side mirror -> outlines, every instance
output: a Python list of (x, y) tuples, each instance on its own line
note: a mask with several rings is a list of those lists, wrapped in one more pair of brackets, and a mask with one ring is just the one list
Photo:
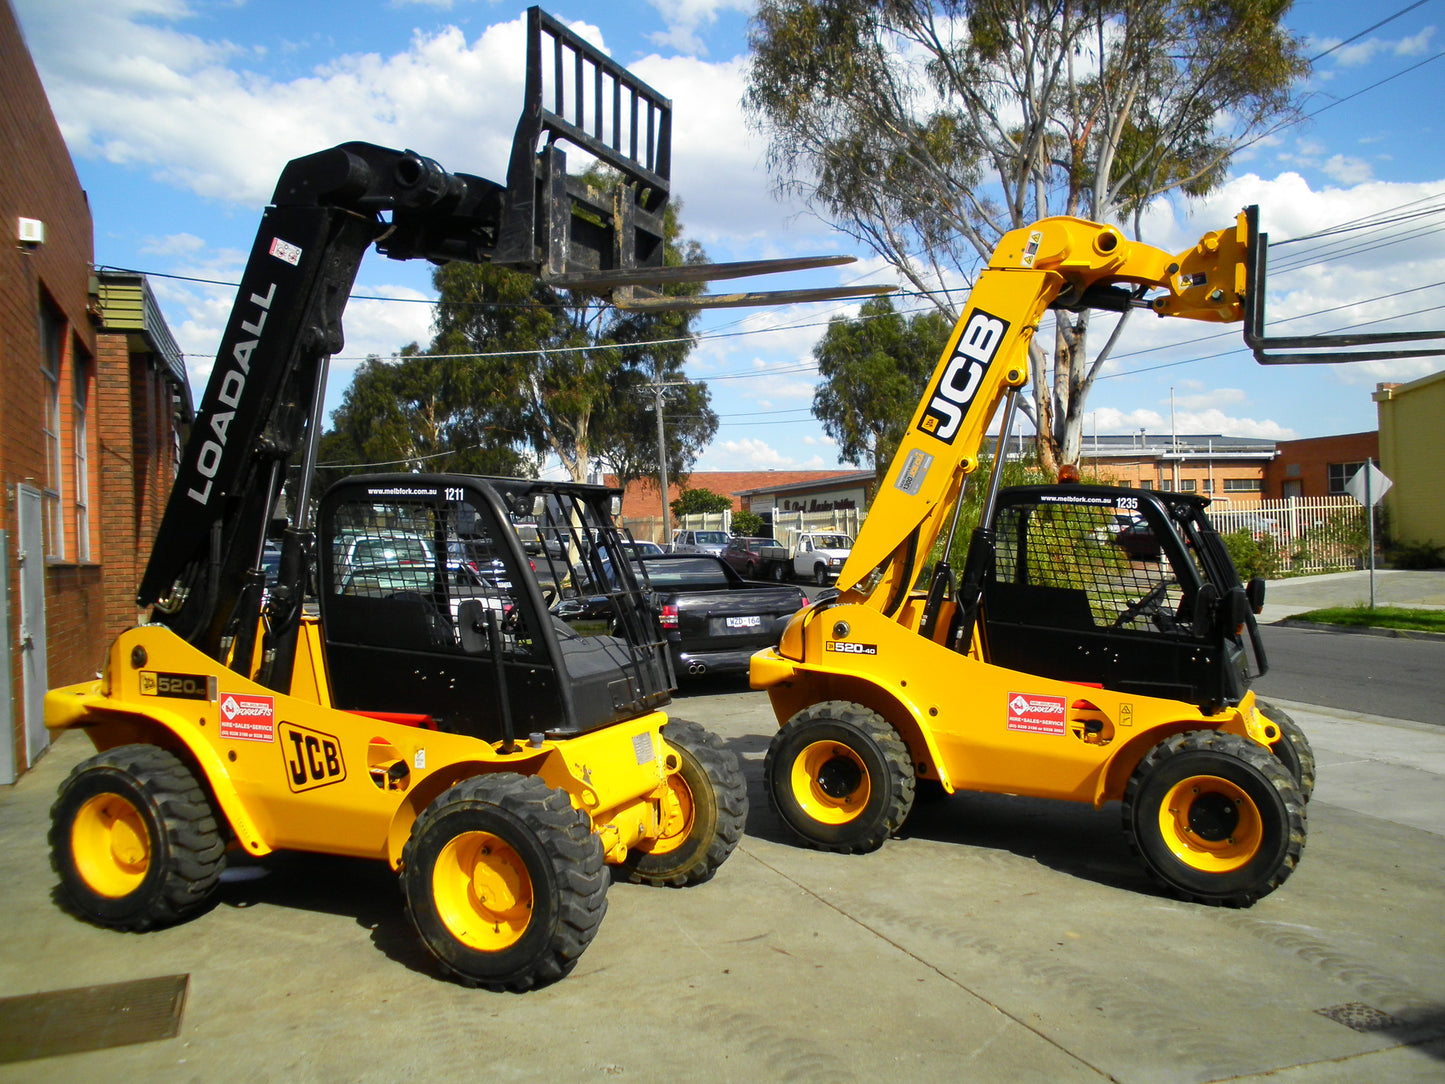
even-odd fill
[(1256, 577), (1249, 582), (1245, 589), (1249, 605), (1253, 613), (1257, 615), (1261, 613), (1265, 600), (1266, 583), (1262, 578)]
[(1232, 588), (1228, 596), (1229, 625), (1232, 630), (1242, 630), (1251, 612), (1251, 603), (1245, 588)]

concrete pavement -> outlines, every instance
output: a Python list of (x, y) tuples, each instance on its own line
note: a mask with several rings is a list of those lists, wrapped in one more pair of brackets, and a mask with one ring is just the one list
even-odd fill
[[(1328, 607), (1346, 607), (1368, 604), (1370, 597), (1370, 571), (1362, 570), (1269, 581), (1266, 588), (1265, 607), (1259, 619), (1267, 623), (1282, 620), (1299, 612)], [(1404, 570), (1376, 570), (1374, 574), (1375, 605), (1430, 609), (1445, 609), (1445, 570), (1408, 571)]]
[(961, 795), (919, 808), (901, 836), (870, 856), (834, 856), (790, 846), (762, 796), (762, 758), (776, 726), (764, 695), (718, 679), (685, 691), (673, 711), (715, 729), (742, 758), (753, 806), (743, 842), (711, 883), (677, 892), (614, 884), (602, 930), (573, 973), (557, 985), (519, 997), (466, 990), (439, 979), (408, 925), (394, 878), (381, 864), (291, 854), (229, 870), (216, 909), (176, 928), (135, 936), (94, 929), (56, 906), (45, 844), (49, 804), (64, 773), (91, 750), (81, 735), (67, 735), (13, 788), (0, 788), (0, 838), (8, 858), (0, 903), (8, 927), (0, 960), (0, 997), (184, 973), (191, 986), (177, 1038), (0, 1066), (0, 1082), (112, 1079), (159, 1081), (775, 1081), (1281, 1081), (1290, 1083), (1445, 1080), (1445, 730), (1295, 703), (1287, 705), (1313, 741), (1320, 767), (1303, 861), (1284, 887), (1246, 911), (1203, 908), (1156, 893), (1129, 854), (1115, 805), (1099, 809), (1008, 797)]

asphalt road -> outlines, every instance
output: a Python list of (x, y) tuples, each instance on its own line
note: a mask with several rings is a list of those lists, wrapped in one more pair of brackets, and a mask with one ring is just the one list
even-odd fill
[(1253, 684), (1260, 695), (1436, 725), (1445, 725), (1445, 641), (1374, 636), (1352, 632), (1266, 626), (1262, 630), (1270, 670)]

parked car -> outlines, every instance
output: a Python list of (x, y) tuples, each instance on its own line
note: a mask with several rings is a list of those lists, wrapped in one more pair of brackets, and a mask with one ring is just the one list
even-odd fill
[(772, 547), (776, 545), (775, 539), (769, 538), (742, 536), (734, 536), (727, 545), (721, 555), (726, 563), (746, 579), (757, 579), (764, 564), (760, 551), (765, 547)]
[[(661, 554), (633, 559), (634, 568), (647, 580), (652, 611), (668, 647), (677, 677), (720, 672), (746, 673), (752, 653), (762, 648), (776, 645), (790, 617), (809, 601), (801, 588), (746, 582), (719, 557), (702, 554)], [(611, 600), (604, 594), (560, 599), (553, 607), (554, 615), (566, 622), (606, 621), (612, 618)]]
[(1147, 521), (1140, 519), (1132, 522), (1117, 533), (1115, 541), (1131, 560), (1152, 561), (1159, 559), (1161, 551), (1160, 542)]
[(809, 602), (800, 587), (747, 583), (718, 556), (670, 554), (638, 559), (652, 589), (651, 604), (669, 648), (677, 676), (724, 672), (746, 673), (752, 653), (766, 647), (776, 646), (791, 616)]
[(719, 557), (726, 547), (730, 537), (727, 532), (719, 530), (680, 530), (674, 533), (671, 553), (703, 553)]

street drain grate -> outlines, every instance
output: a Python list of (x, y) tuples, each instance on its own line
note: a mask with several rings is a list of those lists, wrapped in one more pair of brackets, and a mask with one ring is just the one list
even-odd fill
[(1397, 1030), (1407, 1028), (1406, 1022), (1383, 1011), (1359, 1002), (1314, 1010), (1319, 1014), (1361, 1033)]
[(174, 1037), (179, 1030), (189, 976), (182, 974), (127, 982), (31, 994), (0, 999), (0, 1065), (63, 1054), (110, 1048)]

